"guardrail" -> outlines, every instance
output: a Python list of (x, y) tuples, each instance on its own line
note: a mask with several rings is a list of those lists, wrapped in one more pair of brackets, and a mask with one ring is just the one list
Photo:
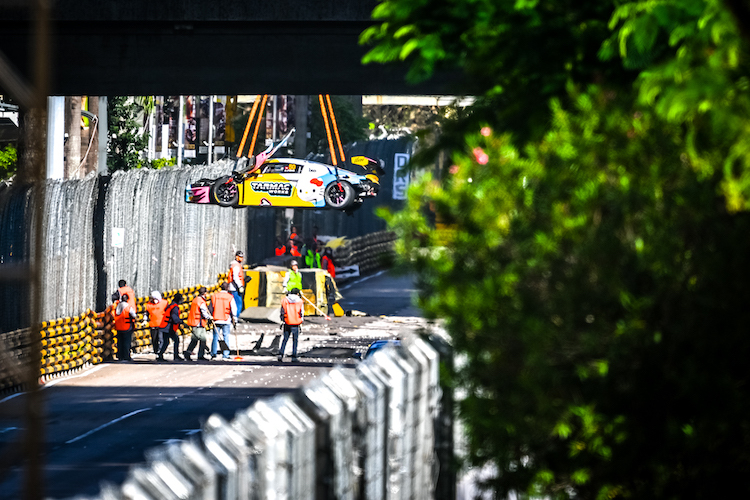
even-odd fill
[(122, 485), (103, 485), (99, 494), (89, 500), (151, 499), (218, 500), (280, 499), (425, 500), (434, 498), (438, 469), (435, 446), (435, 427), (439, 413), (440, 389), (437, 351), (419, 336), (410, 334), (404, 337), (400, 348), (391, 347), (378, 351), (352, 369), (336, 368), (295, 392), (259, 400), (248, 408), (240, 410), (230, 422), (215, 414), (207, 418), (200, 436), (151, 449), (146, 454), (146, 462), (132, 468)]

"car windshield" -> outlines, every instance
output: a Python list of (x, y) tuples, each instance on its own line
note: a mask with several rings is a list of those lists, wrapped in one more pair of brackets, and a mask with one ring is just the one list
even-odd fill
[(286, 174), (295, 173), (300, 173), (302, 169), (301, 165), (285, 163), (269, 163), (264, 166), (262, 170), (263, 174), (272, 173)]

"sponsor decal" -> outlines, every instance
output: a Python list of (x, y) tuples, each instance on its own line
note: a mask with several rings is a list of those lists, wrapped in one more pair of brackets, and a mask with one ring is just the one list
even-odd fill
[(323, 181), (317, 178), (314, 178), (310, 180), (311, 183), (319, 187), (323, 185)]
[(260, 206), (272, 206), (272, 203), (265, 197), (260, 200)]
[(251, 189), (256, 192), (265, 192), (272, 196), (277, 196), (290, 197), (292, 193), (292, 185), (288, 183), (255, 181), (257, 182), (251, 182)]

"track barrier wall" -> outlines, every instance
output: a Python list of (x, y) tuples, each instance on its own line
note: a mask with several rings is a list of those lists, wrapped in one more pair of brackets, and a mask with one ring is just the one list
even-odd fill
[(104, 484), (98, 495), (87, 500), (162, 500), (166, 499), (203, 500), (251, 500), (274, 499), (315, 500), (427, 500), (435, 497), (439, 465), (436, 455), (435, 437), (440, 413), (439, 356), (435, 348), (417, 334), (404, 335), (401, 348), (390, 347), (379, 351), (353, 368), (338, 367), (296, 391), (257, 401), (248, 408), (239, 410), (229, 423), (218, 415), (211, 415), (206, 421), (199, 436), (151, 449), (146, 454), (146, 462), (133, 467), (122, 485)]

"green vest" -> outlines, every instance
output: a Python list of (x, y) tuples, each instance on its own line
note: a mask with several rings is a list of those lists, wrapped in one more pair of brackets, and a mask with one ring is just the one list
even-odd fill
[(320, 257), (319, 253), (308, 250), (305, 256), (305, 262), (308, 268), (320, 268), (321, 266)]
[(295, 272), (292, 270), (287, 271), (287, 275), (289, 278), (287, 282), (287, 286), (286, 288), (289, 292), (295, 288), (302, 290), (302, 276), (300, 272)]

